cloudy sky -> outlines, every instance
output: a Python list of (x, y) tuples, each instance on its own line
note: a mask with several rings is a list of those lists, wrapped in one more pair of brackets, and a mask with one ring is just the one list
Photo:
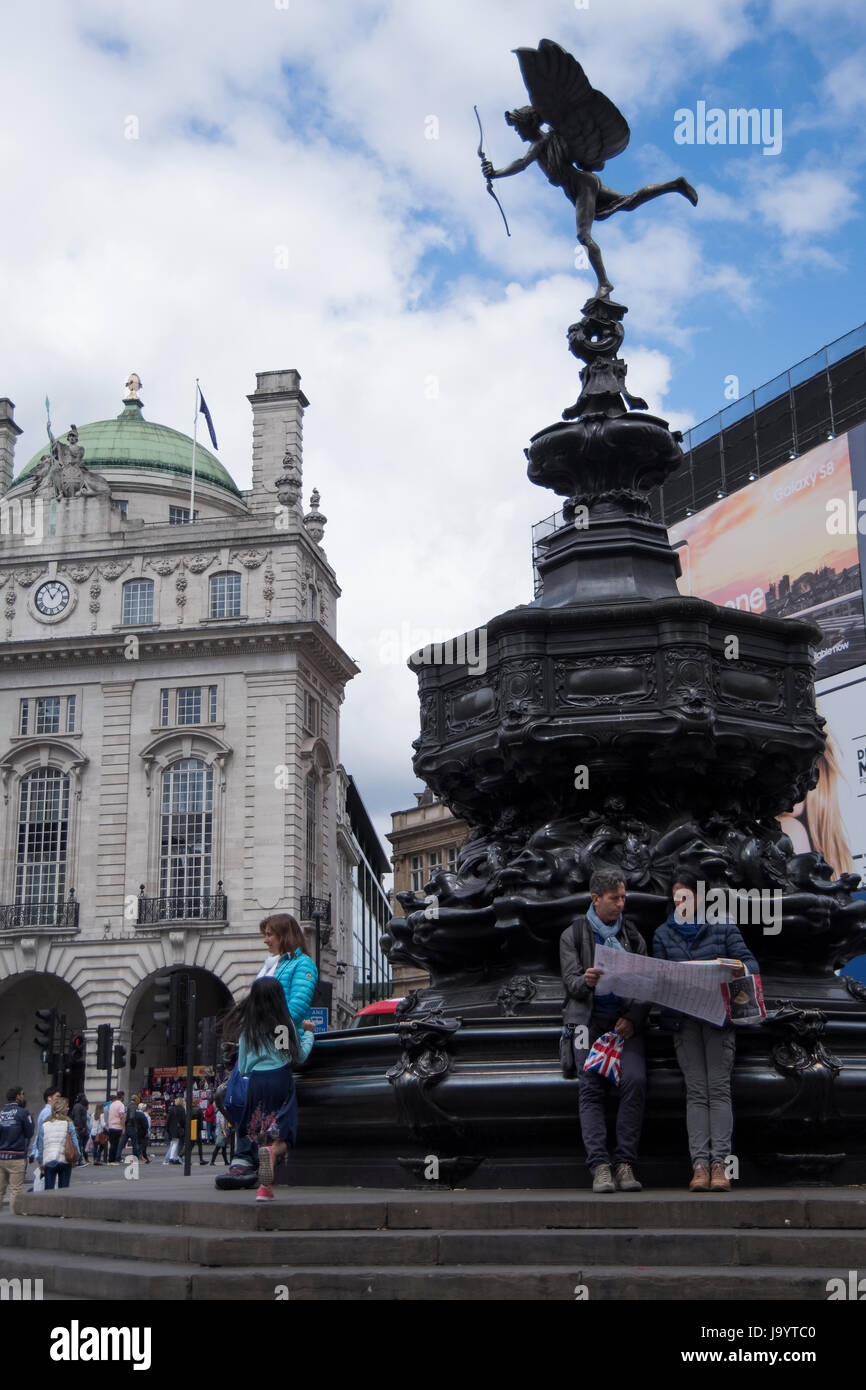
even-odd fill
[[(501, 113), (527, 100), (512, 50), (550, 36), (571, 51), (631, 123), (631, 145), (604, 173), (621, 192), (683, 172), (700, 191), (698, 209), (673, 195), (597, 227), (616, 298), (628, 304), (629, 386), (680, 429), (724, 407), (726, 378), (735, 377), (743, 394), (863, 321), (862, 125), (866, 111), (862, 0), (398, 0), (78, 0), (29, 0), (5, 11), (0, 123), (2, 182), (0, 392), (17, 402), (20, 467), (43, 441), (45, 393), (58, 423), (114, 416), (130, 369), (142, 376), (146, 417), (191, 432), (194, 379), (200, 377), (218, 431), (220, 456), (241, 487), (250, 485), (250, 392), (258, 370), (297, 367), (311, 403), (305, 426), (305, 490), (318, 485), (329, 521), (324, 545), (343, 588), (338, 635), (363, 672), (349, 687), (342, 720), (342, 755), (382, 833), (419, 788), (409, 762), (417, 725), (416, 680), (394, 653), (476, 625), (531, 597), (530, 524), (554, 512), (558, 500), (527, 482), (522, 448), (578, 394), (577, 369), (563, 338), (594, 283), (576, 264), (573, 213), (536, 168), (495, 185), (512, 227), (510, 241), (479, 173), (474, 102), (481, 110), (487, 153), (500, 168), (522, 150)], [(782, 146), (676, 143), (677, 112), (701, 109), (763, 108)]]

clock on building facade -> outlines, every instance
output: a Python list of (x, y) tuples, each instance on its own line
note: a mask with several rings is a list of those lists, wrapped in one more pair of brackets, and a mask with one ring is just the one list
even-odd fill
[(60, 616), (68, 607), (70, 602), (70, 590), (62, 581), (52, 580), (42, 584), (36, 591), (34, 597), (34, 604), (38, 612), (46, 617), (53, 618)]

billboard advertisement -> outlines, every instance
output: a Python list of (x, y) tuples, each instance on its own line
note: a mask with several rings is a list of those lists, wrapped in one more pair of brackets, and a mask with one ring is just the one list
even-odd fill
[(827, 744), (818, 766), (818, 782), (801, 803), (779, 819), (783, 829), (791, 838), (795, 852), (802, 853), (812, 850), (820, 852), (837, 874), (854, 871), (866, 880), (866, 664), (858, 668), (822, 680), (816, 684), (817, 708), (826, 721)]
[(833, 438), (669, 529), (670, 541), (678, 550), (682, 567), (680, 591), (726, 606), (788, 618), (807, 618), (820, 626), (823, 636), (815, 654), (817, 679), (866, 664), (866, 626), (861, 578), (861, 552), (866, 544), (866, 426), (862, 425), (844, 436)]
[[(845, 435), (828, 441), (669, 529), (682, 563), (681, 591), (728, 607), (789, 618), (808, 618), (819, 626), (823, 637), (815, 652), (817, 708), (826, 721), (827, 744), (818, 765), (818, 782), (801, 803), (777, 818), (797, 853), (818, 851), (837, 874), (854, 872), (866, 883), (866, 627), (861, 576), (866, 570), (866, 425), (860, 425)], [(866, 956), (858, 961), (866, 981)]]

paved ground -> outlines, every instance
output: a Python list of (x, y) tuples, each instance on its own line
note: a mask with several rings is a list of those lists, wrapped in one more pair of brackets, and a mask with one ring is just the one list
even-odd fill
[[(682, 1188), (645, 1188), (641, 1194), (594, 1195), (587, 1189), (518, 1190), (408, 1188), (392, 1189), (352, 1188), (332, 1186), (275, 1187), (275, 1203), (316, 1204), (397, 1200), (406, 1201), (415, 1196), (443, 1204), (470, 1204), (486, 1197), (525, 1199), (541, 1202), (579, 1198), (603, 1206), (642, 1205), (685, 1196), (693, 1203), (725, 1204), (744, 1198), (759, 1204), (770, 1197), (833, 1203), (837, 1198), (859, 1197), (866, 1202), (866, 1187), (785, 1186), (778, 1188), (736, 1187), (732, 1194), (690, 1195)], [(139, 1180), (126, 1179), (123, 1167), (95, 1165), (73, 1169), (69, 1192), (90, 1196), (99, 1191), (119, 1200), (142, 1198), (184, 1200), (254, 1203), (255, 1190), (216, 1192), (214, 1178), (227, 1170), (221, 1158), (210, 1167), (211, 1146), (204, 1145), (206, 1164), (202, 1167), (194, 1151), (190, 1175), (186, 1178), (181, 1167), (163, 1165), (164, 1148), (152, 1151), (150, 1165), (139, 1164)], [(30, 1191), (32, 1184), (32, 1166), (24, 1190)], [(8, 1197), (3, 1204), (4, 1214), (8, 1209)]]
[[(99, 1165), (79, 1166), (72, 1170), (69, 1192), (86, 1192), (88, 1196), (98, 1189), (108, 1192), (113, 1197), (152, 1195), (188, 1196), (192, 1191), (197, 1196), (213, 1193), (215, 1175), (227, 1171), (221, 1157), (210, 1168), (211, 1146), (203, 1145), (207, 1165), (200, 1166), (197, 1149), (193, 1153), (190, 1177), (184, 1177), (183, 1167), (163, 1165), (164, 1146), (150, 1151), (150, 1164), (139, 1163), (139, 1180), (126, 1179), (124, 1167)], [(29, 1165), (25, 1190), (30, 1191), (32, 1187), (33, 1166)], [(250, 1193), (224, 1194), (250, 1197)]]

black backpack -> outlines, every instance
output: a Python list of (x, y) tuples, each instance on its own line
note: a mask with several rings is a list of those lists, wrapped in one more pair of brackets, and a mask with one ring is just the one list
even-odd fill
[[(574, 1079), (577, 1075), (577, 1067), (574, 1050), (574, 1040), (575, 1024), (563, 1024), (559, 1042), (559, 1051), (561, 1071), (564, 1079)], [(575, 920), (572, 924), (572, 933), (576, 952), (579, 957), (580, 941), (577, 923)], [(563, 1005), (568, 1002), (567, 994)]]

